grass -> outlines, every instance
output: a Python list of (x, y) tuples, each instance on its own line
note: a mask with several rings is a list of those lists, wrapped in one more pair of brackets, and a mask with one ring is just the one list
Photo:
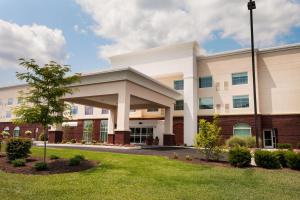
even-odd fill
[[(300, 172), (295, 171), (252, 169), (239, 169), (188, 164), (180, 161), (167, 159), (162, 157), (118, 154), (66, 149), (48, 149), (48, 155), (54, 154), (63, 157), (70, 158), (79, 154), (84, 155), (86, 159), (99, 160), (102, 164), (98, 167), (87, 171), (67, 174), (53, 175), (44, 176), (34, 175), (8, 174), (0, 171), (0, 189), (1, 199), (100, 199), (104, 200), (109, 199), (113, 200), (118, 199), (126, 200), (161, 199), (183, 199), (181, 200), (201, 199), (298, 199), (300, 195)], [(42, 148), (33, 148), (32, 152), (34, 156), (42, 156)]]

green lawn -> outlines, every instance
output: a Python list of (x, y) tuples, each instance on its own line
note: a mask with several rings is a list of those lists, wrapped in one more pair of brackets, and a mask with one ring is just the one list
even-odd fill
[[(84, 154), (86, 158), (101, 161), (102, 165), (94, 169), (88, 171), (76, 173), (44, 176), (11, 174), (0, 172), (0, 190), (1, 200), (6, 199), (105, 199), (136, 199), (140, 200), (145, 199), (250, 199), (299, 199), (300, 193), (300, 172), (294, 171), (289, 172), (280, 170), (275, 171), (258, 169), (240, 169), (195, 165), (167, 159), (162, 157), (118, 154), (65, 149), (48, 149), (48, 155), (55, 154), (64, 157), (70, 157), (76, 154)], [(33, 155), (42, 155), (42, 149), (38, 148), (33, 148)]]

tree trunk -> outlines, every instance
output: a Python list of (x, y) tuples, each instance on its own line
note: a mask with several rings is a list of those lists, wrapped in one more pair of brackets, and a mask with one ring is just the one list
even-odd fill
[(48, 126), (44, 127), (44, 156), (43, 161), (44, 159), (44, 163), (46, 163), (46, 145), (48, 137)]

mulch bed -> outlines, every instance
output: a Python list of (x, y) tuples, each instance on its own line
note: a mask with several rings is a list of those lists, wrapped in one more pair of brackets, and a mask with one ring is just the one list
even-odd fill
[(10, 163), (9, 163), (5, 155), (0, 155), (0, 170), (5, 172), (12, 173), (25, 174), (40, 175), (59, 174), (64, 173), (77, 172), (86, 170), (90, 169), (99, 165), (99, 163), (100, 162), (87, 160), (81, 161), (80, 165), (76, 166), (69, 166), (69, 159), (59, 158), (61, 159), (52, 160), (48, 160), (46, 161), (48, 165), (48, 170), (42, 171), (38, 171), (32, 167), (36, 164), (35, 163), (43, 161), (43, 159), (41, 158), (34, 157), (30, 157), (26, 159), (26, 166), (19, 167), (15, 167)]

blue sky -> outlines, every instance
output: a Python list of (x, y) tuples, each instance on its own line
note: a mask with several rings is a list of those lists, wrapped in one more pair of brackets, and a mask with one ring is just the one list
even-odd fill
[[(100, 70), (109, 66), (109, 62), (105, 58), (106, 56), (142, 48), (146, 48), (178, 42), (182, 42), (190, 40), (197, 40), (206, 52), (212, 53), (249, 47), (248, 38), (248, 13), (246, 9), (240, 13), (242, 21), (229, 20), (237, 17), (225, 11), (223, 15), (217, 9), (216, 4), (205, 5), (195, 4), (187, 0), (185, 4), (170, 0), (169, 4), (163, 5), (157, 1), (153, 1), (154, 6), (149, 7), (149, 0), (141, 0), (137, 4), (134, 0), (120, 8), (118, 0), (114, 0), (108, 5), (105, 1), (61, 0), (0, 0), (0, 20), (7, 22), (6, 28), (15, 23), (21, 30), (25, 24), (30, 26), (34, 24), (47, 27), (50, 35), (41, 39), (36, 45), (39, 46), (44, 40), (51, 44), (51, 31), (56, 29), (61, 31), (61, 35), (56, 35), (57, 39), (52, 43), (63, 49), (56, 52), (66, 55), (62, 58), (51, 51), (49, 58), (61, 58), (57, 60), (71, 66), (73, 72), (84, 72)], [(266, 22), (262, 13), (256, 20), (258, 31), (257, 46), (264, 47), (300, 42), (300, 26), (299, 8), (300, 1), (293, 1), (285, 0), (293, 6), (279, 10), (271, 9), (264, 12), (281, 12), (282, 18), (289, 17), (281, 21), (271, 17)], [(4, 58), (1, 67), (1, 57), (15, 51), (5, 52), (6, 47), (2, 46), (0, 50), (0, 86), (9, 85), (17, 83), (13, 75), (18, 69)], [(199, 15), (199, 28), (192, 26), (187, 26), (186, 20), (181, 23), (176, 20), (179, 15), (183, 19), (193, 19), (197, 25), (197, 15), (191, 11), (182, 12), (185, 7), (189, 8), (196, 5), (201, 9), (213, 12), (219, 18), (204, 19)], [(159, 26), (160, 22), (150, 27), (152, 23), (142, 24), (146, 21), (154, 22), (161, 15), (163, 20), (168, 15), (171, 21), (166, 21), (165, 24), (173, 24), (171, 27)], [(25, 52), (36, 46), (23, 46)], [(0, 43), (6, 39), (0, 31)], [(125, 24), (127, 28), (116, 26), (118, 23)], [(177, 35), (166, 39), (163, 35)], [(61, 38), (65, 40), (63, 44), (58, 44)], [(289, 24), (286, 24), (286, 20), (295, 20)], [(278, 29), (267, 29), (268, 25)], [(41, 51), (37, 56), (48, 53)], [(138, 18), (127, 17), (132, 14)], [(15, 44), (10, 45), (6, 42), (10, 49)], [(210, 26), (214, 21), (217, 26)], [(271, 39), (266, 39), (269, 33)], [(244, 4), (237, 4), (243, 8)], [(142, 18), (143, 22), (136, 22)], [(172, 32), (173, 31), (177, 34), (167, 34)], [(261, 2), (270, 0), (257, 0)], [(174, 24), (174, 19), (179, 23)], [(150, 8), (153, 14), (149, 14)], [(147, 5), (142, 2), (147, 1)], [(184, 34), (180, 34), (180, 29)], [(33, 31), (33, 35), (38, 34)], [(262, 3), (261, 6), (267, 6)], [(36, 54), (27, 54), (31, 56)]]

